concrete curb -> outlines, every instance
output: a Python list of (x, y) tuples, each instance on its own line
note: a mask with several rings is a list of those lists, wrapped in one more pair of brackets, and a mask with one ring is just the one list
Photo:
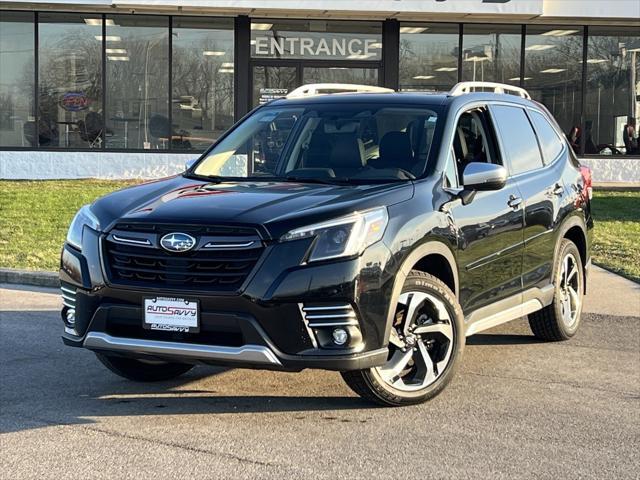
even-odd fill
[(55, 288), (59, 288), (60, 284), (57, 272), (38, 271), (33, 271), (5, 268), (0, 268), (0, 283), (28, 285), (34, 286)]

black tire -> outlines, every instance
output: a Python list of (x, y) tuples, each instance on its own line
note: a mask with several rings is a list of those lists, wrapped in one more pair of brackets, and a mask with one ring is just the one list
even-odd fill
[(170, 380), (175, 378), (187, 372), (193, 368), (193, 365), (180, 363), (168, 362), (145, 361), (131, 358), (105, 354), (96, 352), (97, 359), (112, 372), (124, 378), (139, 382), (152, 382)]
[(341, 374), (344, 380), (353, 391), (365, 399), (384, 406), (402, 406), (422, 403), (434, 397), (442, 391), (452, 378), (462, 355), (465, 344), (464, 321), (463, 314), (454, 294), (445, 283), (432, 275), (419, 271), (411, 271), (406, 280), (402, 292), (423, 292), (433, 296), (443, 303), (447, 311), (453, 332), (453, 338), (451, 351), (447, 365), (434, 382), (419, 390), (411, 392), (397, 389), (385, 382), (379, 374), (376, 368), (343, 372)]
[[(553, 282), (554, 286), (554, 298), (552, 303), (543, 309), (528, 315), (529, 325), (535, 337), (546, 341), (562, 341), (567, 340), (574, 336), (579, 326), (581, 318), (584, 290), (584, 270), (579, 250), (575, 244), (567, 239), (562, 239), (554, 264)], [(569, 323), (563, 319), (563, 301), (567, 295), (563, 278), (563, 263), (568, 256), (572, 256), (576, 261), (576, 285), (575, 289), (579, 300), (573, 323)]]

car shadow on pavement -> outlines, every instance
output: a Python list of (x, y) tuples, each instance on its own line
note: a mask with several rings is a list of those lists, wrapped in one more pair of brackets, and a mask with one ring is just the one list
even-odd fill
[(544, 341), (539, 339), (532, 335), (516, 334), (476, 334), (466, 339), (466, 345), (519, 345), (532, 344), (545, 343)]

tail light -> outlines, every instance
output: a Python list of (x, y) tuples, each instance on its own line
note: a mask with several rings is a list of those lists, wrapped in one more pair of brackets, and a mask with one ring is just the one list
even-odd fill
[(583, 196), (591, 200), (593, 195), (592, 180), (592, 172), (590, 168), (585, 165), (580, 166), (580, 171), (582, 178), (583, 182), (582, 191)]

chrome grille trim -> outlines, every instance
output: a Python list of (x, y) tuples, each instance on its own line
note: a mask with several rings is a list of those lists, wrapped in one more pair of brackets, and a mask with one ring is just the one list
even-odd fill
[(308, 328), (317, 328), (341, 326), (358, 326), (359, 324), (357, 315), (352, 306), (347, 304), (329, 305), (316, 305), (308, 306), (304, 304), (300, 304), (300, 308), (304, 321)]
[(76, 309), (76, 290), (62, 285), (60, 287), (63, 305), (71, 309)]
[(113, 240), (119, 243), (150, 246), (151, 242), (147, 239), (138, 240), (138, 239), (123, 237), (113, 234), (112, 236)]

